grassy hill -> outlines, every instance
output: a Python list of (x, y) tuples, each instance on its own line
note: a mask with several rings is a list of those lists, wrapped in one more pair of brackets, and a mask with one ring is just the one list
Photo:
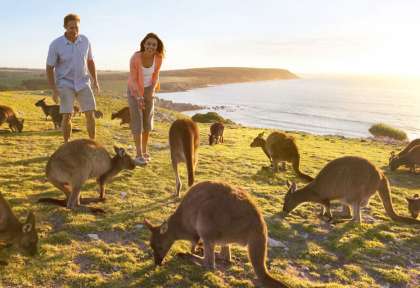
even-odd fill
[[(161, 92), (174, 92), (187, 90), (210, 85), (267, 80), (288, 79), (293, 79), (298, 78), (295, 74), (283, 69), (253, 68), (227, 67), (218, 67), (216, 68), (202, 68), (161, 71), (160, 77), (161, 83)], [(0, 91), (21, 90), (33, 90), (48, 89), (48, 85), (44, 69), (24, 69), (0, 68)], [(111, 93), (115, 96), (125, 96), (128, 76), (128, 72), (103, 71), (99, 71), (98, 74), (100, 84), (106, 93)]]
[[(176, 252), (189, 252), (189, 243), (179, 241), (171, 250), (162, 267), (155, 268), (148, 243), (149, 231), (140, 225), (146, 216), (155, 224), (160, 223), (172, 213), (179, 202), (174, 196), (175, 181), (171, 167), (168, 145), (168, 121), (158, 122), (152, 135), (151, 150), (152, 162), (146, 167), (120, 173), (107, 188), (107, 203), (97, 204), (108, 212), (103, 216), (71, 212), (63, 208), (35, 203), (39, 197), (63, 197), (62, 193), (46, 181), (44, 169), (48, 158), (62, 142), (61, 133), (53, 130), (53, 123), (45, 121), (41, 110), (33, 103), (43, 96), (43, 92), (31, 91), (0, 92), (0, 103), (12, 106), (25, 120), (24, 133), (10, 134), (3, 125), (0, 129), (0, 191), (9, 202), (18, 216), (23, 219), (29, 209), (34, 211), (38, 221), (40, 255), (30, 258), (17, 253), (15, 248), (0, 249), (0, 259), (9, 261), (9, 266), (0, 266), (0, 286), (11, 287), (259, 287), (244, 247), (233, 246), (233, 266), (218, 264), (217, 270), (211, 272), (177, 257)], [(299, 186), (304, 184), (294, 175), (289, 164), (287, 171), (275, 174), (260, 167), (269, 165), (261, 149), (248, 147), (252, 140), (261, 130), (228, 125), (225, 130), (225, 144), (210, 147), (206, 142), (209, 124), (200, 124), (201, 143), (196, 181), (220, 179), (245, 188), (255, 199), (264, 215), (269, 229), (269, 236), (283, 243), (286, 247), (270, 248), (268, 266), (274, 277), (285, 280), (293, 287), (420, 287), (420, 227), (394, 223), (386, 216), (378, 195), (373, 197), (367, 209), (362, 212), (363, 224), (359, 226), (350, 223), (330, 224), (318, 219), (319, 206), (310, 204), (301, 205), (284, 220), (279, 217), (286, 191), (285, 180), (296, 180)], [(384, 170), (390, 179), (395, 209), (398, 213), (408, 215), (405, 197), (419, 192), (420, 179), (403, 168), (392, 173), (386, 168), (390, 151), (402, 148), (371, 141), (330, 136), (324, 137), (292, 132), (296, 138), (302, 157), (302, 170), (314, 176), (329, 160), (345, 155), (359, 155), (367, 158)], [(119, 121), (110, 121), (110, 112), (126, 105), (125, 100), (104, 94), (98, 100), (99, 109), (104, 112), (104, 118), (97, 121), (98, 140), (111, 152), (113, 144), (121, 146), (133, 155), (134, 151), (130, 133), (127, 127), (119, 127)], [(82, 196), (97, 196), (96, 183), (90, 180), (83, 189)], [(184, 185), (182, 195), (186, 192), (186, 169), (182, 166), (181, 173)], [(83, 118), (75, 118), (75, 126), (84, 128)], [(73, 134), (73, 138), (86, 137), (86, 131)], [(172, 118), (177, 115), (160, 109), (160, 113)], [(99, 235), (99, 240), (92, 240), (87, 236), (92, 233)]]

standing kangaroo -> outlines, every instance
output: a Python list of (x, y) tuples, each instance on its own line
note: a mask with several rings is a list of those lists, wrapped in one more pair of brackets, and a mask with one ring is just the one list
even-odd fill
[[(153, 226), (146, 219), (144, 223), (152, 233), (150, 243), (153, 250), (155, 265), (160, 265), (171, 247), (176, 240), (184, 240), (191, 241), (192, 247), (191, 257), (199, 259), (208, 269), (215, 269), (215, 245), (222, 245), (222, 256), (226, 261), (231, 261), (230, 244), (233, 243), (248, 246), (248, 253), (255, 272), (262, 283), (266, 287), (288, 287), (287, 285), (273, 278), (268, 272), (265, 264), (267, 255), (267, 226), (261, 213), (247, 193), (241, 189), (232, 187), (227, 184), (209, 181), (205, 181), (197, 184), (190, 188), (173, 215), (160, 226)], [(204, 248), (204, 258), (192, 254), (200, 238), (203, 242)]]
[[(293, 137), (289, 136), (284, 133), (278, 132), (273, 132), (268, 136), (266, 141), (263, 137), (264, 133), (263, 131), (254, 139), (250, 146), (253, 147), (261, 147), (263, 151), (269, 159), (273, 167), (274, 172), (277, 172), (279, 170), (278, 165), (279, 162), (284, 161), (291, 162), (294, 170), (297, 175), (303, 179), (307, 181), (312, 181), (314, 178), (300, 171), (300, 155), (297, 146)], [(285, 162), (283, 162), (283, 169), (285, 169)]]
[(43, 98), (35, 103), (35, 106), (40, 107), (42, 107), (41, 108), (45, 115), (45, 120), (47, 120), (48, 116), (51, 116), (51, 118), (53, 114), (59, 114), (59, 105), (48, 105), (45, 103), (45, 99), (47, 98)]
[(223, 139), (224, 130), (224, 126), (222, 123), (216, 122), (217, 123), (213, 123), (210, 128), (209, 141), (209, 145), (218, 144), (220, 141), (220, 143), (224, 143), (224, 137)]
[(176, 194), (179, 198), (182, 184), (178, 172), (178, 164), (182, 162), (186, 163), (188, 175), (188, 185), (191, 186), (194, 182), (194, 172), (198, 159), (199, 131), (196, 123), (189, 119), (177, 119), (172, 124), (169, 130), (169, 140), (172, 165), (175, 173), (176, 183)]
[[(135, 164), (131, 157), (127, 154), (123, 148), (113, 147), (116, 154), (112, 159), (104, 147), (92, 140), (86, 139), (79, 139), (64, 144), (57, 149), (49, 159), (46, 168), (46, 175), (49, 181), (66, 195), (66, 200), (62, 200), (51, 198), (40, 198), (39, 202), (53, 203), (62, 206), (67, 206), (67, 208), (74, 209), (85, 203), (104, 201), (105, 197), (105, 184), (108, 182), (123, 169), (135, 169)], [(82, 186), (89, 178), (96, 178), (99, 186), (100, 198), (95, 200), (80, 199), (80, 193)], [(104, 212), (102, 209), (92, 208), (87, 208), (93, 212)]]
[(420, 145), (416, 145), (418, 146), (414, 146), (410, 149), (404, 153), (399, 153), (398, 156), (395, 156), (390, 159), (389, 167), (391, 171), (395, 171), (399, 166), (405, 165), (409, 167), (412, 173), (416, 173), (416, 165), (420, 165)]
[(334, 200), (338, 200), (347, 206), (351, 206), (353, 214), (353, 221), (361, 223), (361, 213), (360, 208), (366, 206), (371, 196), (378, 191), (387, 215), (395, 221), (412, 224), (420, 224), (420, 221), (406, 217), (397, 215), (394, 211), (390, 194), (390, 188), (389, 181), (380, 169), (366, 159), (360, 157), (346, 156), (334, 160), (328, 163), (319, 173), (313, 181), (302, 188), (297, 189), (296, 184), (289, 185), (289, 189), (285, 197), (283, 211), (286, 215), (302, 203), (307, 202), (313, 202), (323, 204), (326, 210), (326, 214), (331, 218), (330, 205), (330, 201)]
[(25, 252), (31, 255), (35, 255), (37, 252), (38, 235), (35, 226), (35, 215), (30, 211), (25, 222), (26, 223), (21, 223), (14, 214), (12, 210), (7, 202), (0, 193), (0, 243), (11, 244), (15, 244), (21, 249)]
[(13, 132), (22, 132), (23, 128), (24, 119), (19, 120), (16, 116), (12, 108), (8, 107), (9, 106), (0, 105), (0, 127), (3, 123), (7, 122), (9, 125), (10, 130)]

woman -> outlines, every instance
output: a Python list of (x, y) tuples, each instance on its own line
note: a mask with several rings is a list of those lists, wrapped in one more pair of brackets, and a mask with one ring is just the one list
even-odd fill
[(164, 47), (163, 43), (157, 35), (153, 33), (149, 33), (143, 39), (140, 44), (140, 51), (135, 52), (130, 61), (130, 73), (128, 81), (128, 101), (131, 121), (130, 125), (136, 147), (137, 154), (135, 159), (136, 165), (146, 165), (151, 159), (147, 151), (147, 146), (150, 132), (153, 128), (154, 100), (154, 92), (159, 89), (159, 74), (164, 54)]

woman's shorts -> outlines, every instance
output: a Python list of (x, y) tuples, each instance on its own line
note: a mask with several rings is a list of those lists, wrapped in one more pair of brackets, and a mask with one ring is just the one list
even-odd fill
[(152, 86), (144, 88), (144, 98), (145, 106), (143, 110), (139, 109), (137, 99), (131, 95), (129, 88), (127, 92), (128, 98), (128, 102), (130, 113), (130, 127), (133, 134), (139, 134), (143, 132), (149, 132), (153, 130), (154, 114), (154, 90)]

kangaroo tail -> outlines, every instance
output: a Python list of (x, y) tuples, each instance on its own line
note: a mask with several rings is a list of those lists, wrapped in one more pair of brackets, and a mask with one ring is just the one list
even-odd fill
[(385, 175), (382, 175), (382, 178), (379, 187), (379, 194), (387, 214), (392, 220), (399, 222), (411, 224), (420, 224), (420, 221), (418, 220), (407, 217), (400, 216), (396, 214), (393, 208), (390, 192), (391, 191), (389, 182)]
[(47, 198), (40, 198), (39, 200), (38, 198), (38, 203), (47, 203), (57, 205), (59, 206), (66, 207), (67, 203), (68, 202), (64, 199)]
[(295, 159), (292, 164), (295, 172), (299, 177), (309, 182), (313, 181), (314, 179), (314, 178), (300, 171), (300, 158)]
[(253, 266), (255, 272), (257, 276), (262, 283), (264, 287), (271, 288), (288, 288), (288, 285), (280, 281), (273, 278), (268, 272), (265, 263), (266, 259), (267, 247), (267, 236), (262, 233), (255, 233), (250, 240), (248, 244), (248, 251), (250, 260)]
[(194, 158), (193, 160), (194, 154), (194, 148), (193, 141), (194, 141), (192, 132), (186, 127), (185, 128), (183, 138), (183, 149), (185, 157), (188, 175), (188, 184), (189, 186), (193, 185), (194, 181)]

